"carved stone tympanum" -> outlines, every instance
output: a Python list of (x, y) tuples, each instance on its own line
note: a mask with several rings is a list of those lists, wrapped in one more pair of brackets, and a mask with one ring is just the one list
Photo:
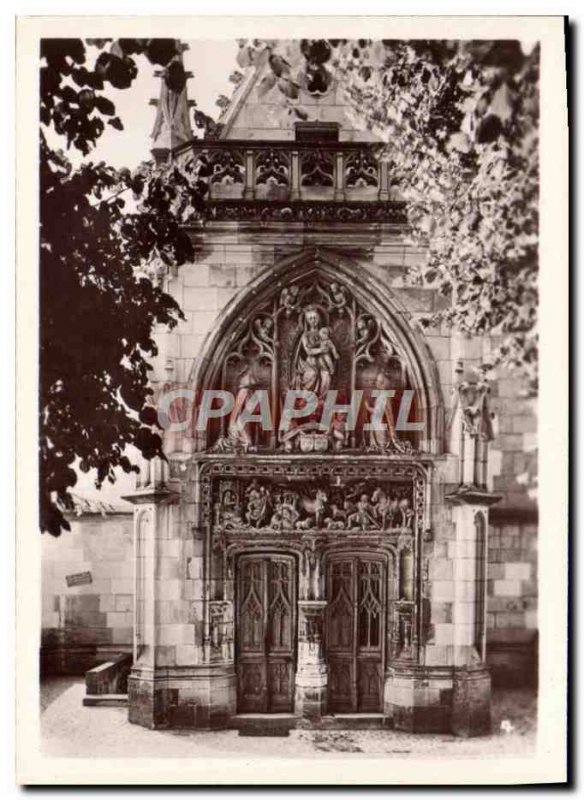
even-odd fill
[[(207, 448), (214, 452), (241, 453), (274, 450), (312, 454), (358, 449), (379, 453), (406, 454), (415, 451), (418, 439), (415, 432), (396, 430), (396, 422), (403, 397), (408, 396), (410, 422), (420, 416), (420, 406), (405, 357), (399, 351), (384, 323), (358, 303), (351, 288), (342, 281), (320, 277), (317, 271), (308, 277), (290, 280), (275, 287), (272, 297), (258, 304), (253, 312), (225, 335), (229, 346), (209, 383), (202, 387), (229, 391), (235, 399), (231, 413), (206, 430)], [(295, 413), (307, 401), (306, 394), (314, 399), (315, 405), (302, 414)], [(291, 407), (286, 405), (290, 391), (303, 394)], [(267, 393), (266, 407), (262, 407), (258, 392)], [(259, 412), (268, 417), (268, 425), (259, 422)], [(330, 413), (324, 414), (328, 402), (332, 403)]]

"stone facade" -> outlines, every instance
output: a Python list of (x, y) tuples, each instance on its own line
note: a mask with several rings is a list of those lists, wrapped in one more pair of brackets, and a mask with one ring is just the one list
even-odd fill
[[(478, 370), (495, 342), (461, 337), (446, 329), (421, 329), (419, 319), (445, 302), (433, 289), (407, 286), (406, 270), (425, 255), (406, 244), (403, 207), (394, 193), (386, 166), (371, 159), (371, 136), (357, 132), (347, 119), (337, 90), (305, 98), (316, 121), (337, 129), (337, 139), (325, 144), (302, 139), (295, 126), (278, 124), (274, 97), (257, 94), (262, 68), (239, 86), (219, 140), (186, 142), (171, 155), (178, 160), (203, 155), (214, 167), (207, 219), (190, 227), (196, 252), (195, 261), (157, 277), (182, 308), (186, 318), (172, 332), (160, 331), (152, 381), (158, 398), (170, 389), (238, 388), (236, 363), (241, 371), (251, 346), (268, 380), (273, 400), (299, 364), (297, 332), (311, 303), (329, 323), (338, 351), (337, 368), (352, 362), (351, 388), (372, 386), (382, 372), (380, 342), (386, 339), (395, 363), (419, 393), (418, 414), (425, 432), (388, 438), (383, 445), (342, 434), (334, 440), (301, 430), (295, 439), (255, 439), (232, 417), (204, 434), (192, 429), (165, 433), (168, 464), (146, 464), (137, 487), (125, 496), (134, 506), (134, 552), (131, 567), (136, 593), (132, 646), (135, 660), (129, 682), (129, 720), (147, 727), (215, 727), (233, 724), (238, 712), (288, 712), (306, 724), (319, 725), (328, 714), (346, 711), (381, 716), (383, 723), (407, 731), (448, 731), (473, 736), (489, 732), (490, 665), (496, 679), (524, 682), (535, 675), (537, 512), (522, 476), (535, 468), (536, 415), (512, 377), (502, 376), (488, 387)], [(254, 618), (268, 619), (277, 604), (279, 647), (255, 648)], [(269, 316), (280, 332), (263, 336), (255, 326)], [(295, 285), (305, 305), (284, 308)], [(345, 597), (356, 614), (352, 623), (339, 610)], [(270, 515), (262, 517), (261, 498), (269, 498)], [(393, 507), (404, 510), (400, 521), (388, 514)], [(172, 157), (164, 148), (154, 147), (158, 158)], [(344, 648), (343, 623), (353, 644)], [(98, 523), (104, 532), (115, 523), (112, 519)]]

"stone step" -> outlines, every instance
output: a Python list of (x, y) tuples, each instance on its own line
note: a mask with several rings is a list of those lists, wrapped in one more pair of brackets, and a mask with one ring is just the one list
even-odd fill
[(319, 719), (310, 719), (289, 714), (238, 714), (232, 720), (233, 727), (239, 730), (239, 736), (288, 736), (290, 730), (295, 728), (310, 729), (343, 730), (370, 729), (387, 729), (392, 728), (392, 719), (381, 713), (342, 713), (325, 715)]
[(125, 707), (128, 706), (128, 694), (86, 694), (83, 699), (83, 706)]
[(297, 722), (297, 718), (293, 715), (285, 713), (271, 714), (238, 714), (232, 719), (233, 725), (238, 731), (240, 736), (248, 736), (285, 737), (289, 736), (290, 729), (296, 727)]
[(317, 725), (318, 728), (336, 730), (376, 729), (393, 728), (392, 718), (380, 713), (341, 713), (322, 716)]

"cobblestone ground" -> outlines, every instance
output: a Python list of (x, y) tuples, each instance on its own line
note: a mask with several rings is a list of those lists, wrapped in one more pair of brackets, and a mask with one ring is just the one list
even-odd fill
[(493, 697), (493, 734), (488, 737), (461, 739), (451, 735), (415, 734), (379, 730), (345, 731), (291, 730), (289, 737), (243, 737), (233, 730), (214, 732), (184, 730), (150, 731), (128, 723), (127, 708), (83, 707), (84, 683), (82, 678), (61, 677), (43, 681), (41, 688), (41, 726), (43, 751), (47, 754), (65, 757), (179, 757), (231, 755), (238, 756), (254, 755), (299, 757), (355, 753), (404, 757), (452, 756), (477, 757), (529, 754), (535, 747), (536, 725), (536, 693), (533, 689), (497, 690)]

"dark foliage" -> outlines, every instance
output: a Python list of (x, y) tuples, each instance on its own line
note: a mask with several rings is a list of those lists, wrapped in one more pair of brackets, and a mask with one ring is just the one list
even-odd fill
[(193, 257), (193, 249), (182, 222), (201, 207), (205, 189), (192, 164), (160, 168), (148, 162), (133, 172), (87, 161), (74, 170), (62, 151), (50, 148), (45, 131), (51, 129), (65, 139), (68, 146), (88, 154), (108, 124), (121, 130), (122, 124), (104, 90), (129, 88), (139, 70), (134, 56), (145, 55), (152, 64), (169, 67), (164, 78), (175, 87), (183, 85), (182, 65), (172, 60), (178, 52), (176, 40), (103, 40), (54, 39), (42, 41), (40, 163), (40, 373), (39, 404), (40, 528), (56, 536), (70, 527), (62, 511), (72, 506), (68, 491), (77, 481), (76, 469), (97, 471), (96, 486), (114, 478), (114, 469), (137, 470), (125, 453), (131, 444), (147, 459), (162, 454), (154, 410), (148, 406), (150, 359), (158, 352), (152, 334), (155, 325), (174, 327), (183, 314), (174, 300), (148, 279), (146, 266), (155, 259), (176, 266)]

